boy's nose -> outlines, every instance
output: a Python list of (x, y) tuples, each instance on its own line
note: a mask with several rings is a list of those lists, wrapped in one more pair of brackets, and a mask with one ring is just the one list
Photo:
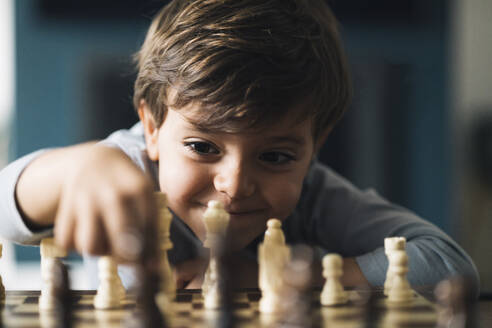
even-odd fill
[(255, 191), (256, 186), (252, 178), (248, 173), (246, 168), (239, 163), (235, 164), (230, 164), (225, 167), (223, 166), (219, 172), (215, 175), (214, 180), (214, 186), (216, 190), (220, 192), (225, 194), (232, 199), (245, 198), (251, 196)]

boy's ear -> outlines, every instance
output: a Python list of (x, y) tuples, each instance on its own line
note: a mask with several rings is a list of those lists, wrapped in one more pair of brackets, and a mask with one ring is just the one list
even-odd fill
[(155, 123), (153, 116), (145, 101), (146, 100), (141, 99), (139, 104), (138, 113), (140, 120), (143, 125), (146, 144), (147, 151), (148, 155), (151, 160), (156, 161), (159, 159), (158, 140), (158, 134), (159, 130)]

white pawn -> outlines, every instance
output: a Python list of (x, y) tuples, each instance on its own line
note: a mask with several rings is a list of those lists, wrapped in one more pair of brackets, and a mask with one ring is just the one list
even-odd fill
[(203, 218), (206, 230), (206, 238), (204, 242), (204, 247), (210, 248), (211, 250), (215, 250), (219, 238), (224, 236), (226, 232), (229, 223), (230, 217), (229, 213), (225, 210), (223, 205), (220, 201), (212, 200), (208, 202), (208, 207), (204, 214)]
[(107, 256), (103, 256), (98, 261), (98, 267), (99, 287), (96, 295), (94, 299), (94, 308), (104, 310), (117, 308), (121, 306), (126, 293), (117, 271), (117, 265), (111, 257)]
[(223, 302), (222, 296), (219, 289), (218, 280), (217, 276), (218, 272), (217, 262), (215, 258), (211, 258), (207, 272), (207, 278), (209, 283), (206, 293), (204, 293), (204, 307), (207, 309), (218, 309), (222, 306)]
[(170, 227), (172, 219), (172, 215), (167, 206), (167, 195), (161, 192), (156, 192), (155, 196), (158, 212), (159, 241), (161, 253), (161, 259), (160, 263), (161, 267), (161, 274), (162, 276), (159, 297), (166, 297), (170, 300), (175, 298), (176, 285), (172, 275), (172, 272), (168, 257), (168, 250), (173, 248), (173, 244), (170, 238)]
[[(0, 277), (0, 299), (1, 301), (4, 297), (5, 299), (5, 288), (3, 284), (1, 276)], [(2, 249), (3, 247), (1, 243), (0, 244), (0, 259), (2, 256)]]
[(389, 270), (391, 270), (392, 278), (391, 287), (388, 292), (388, 303), (407, 303), (411, 302), (414, 298), (414, 293), (408, 281), (406, 276), (408, 272), (408, 257), (405, 251), (397, 250), (390, 254), (390, 261)]
[(56, 279), (55, 270), (60, 259), (67, 256), (67, 252), (56, 245), (53, 238), (46, 238), (41, 241), (40, 247), (41, 259), (41, 276), (43, 283), (39, 300), (39, 306), (40, 310), (48, 311), (56, 309), (58, 304), (55, 295), (55, 283), (54, 279)]
[[(229, 223), (230, 215), (225, 210), (223, 204), (218, 201), (212, 200), (208, 202), (208, 207), (204, 214), (203, 218), (206, 230), (206, 238), (204, 242), (204, 247), (210, 248), (210, 260), (208, 268), (207, 268), (202, 286), (202, 294), (206, 301), (204, 304), (205, 308), (211, 309), (221, 307), (221, 300), (218, 294), (218, 284), (216, 268), (216, 248), (221, 237), (224, 238)], [(210, 293), (215, 293), (215, 295), (207, 295)]]
[[(406, 238), (404, 237), (389, 237), (384, 239), (384, 241), (385, 253), (387, 257), (389, 263), (389, 258), (392, 252), (397, 251), (397, 250), (404, 251), (406, 246)], [(384, 294), (387, 296), (391, 286), (393, 275), (392, 277), (392, 272), (390, 269), (389, 264), (384, 285)]]
[(343, 260), (341, 256), (337, 254), (328, 254), (323, 257), (322, 263), (323, 265), (323, 275), (326, 280), (322, 292), (320, 296), (320, 301), (322, 305), (329, 306), (344, 304), (348, 302), (348, 295), (340, 281), (343, 274)]
[(281, 292), (284, 285), (283, 276), (283, 272), (290, 259), (290, 249), (285, 243), (285, 237), (281, 228), (281, 221), (275, 218), (268, 220), (264, 240), (259, 246), (258, 250), (259, 268), (259, 286), (262, 292), (262, 297), (259, 303), (259, 309), (261, 313), (278, 313), (282, 311), (282, 297)]

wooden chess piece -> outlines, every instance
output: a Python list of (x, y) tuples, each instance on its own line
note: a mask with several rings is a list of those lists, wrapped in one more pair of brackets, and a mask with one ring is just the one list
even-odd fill
[(437, 328), (446, 328), (450, 327), (457, 328), (473, 328), (478, 327), (476, 308), (476, 298), (472, 293), (473, 290), (471, 281), (465, 277), (454, 277), (440, 282), (436, 287), (434, 292), (436, 300), (439, 305), (438, 309)]
[(55, 295), (55, 281), (56, 277), (55, 274), (58, 267), (60, 266), (61, 262), (60, 258), (67, 256), (67, 252), (56, 245), (53, 238), (46, 238), (41, 241), (40, 249), (41, 257), (41, 276), (43, 283), (39, 300), (39, 306), (40, 310), (45, 310), (47, 311), (56, 309), (57, 303)]
[(415, 295), (406, 277), (408, 270), (408, 257), (405, 251), (397, 250), (390, 253), (390, 261), (389, 270), (391, 270), (392, 279), (391, 282), (391, 287), (388, 292), (388, 297), (387, 302), (395, 304), (410, 303), (414, 300)]
[(99, 287), (96, 295), (94, 299), (94, 307), (101, 310), (112, 309), (121, 307), (122, 303), (121, 303), (124, 298), (126, 293), (120, 278), (118, 275), (117, 266), (116, 262), (109, 256), (104, 256), (99, 258), (98, 264), (99, 282)]
[(209, 265), (205, 273), (204, 281), (202, 285), (202, 292), (204, 299), (204, 306), (208, 309), (215, 309), (219, 308), (223, 305), (220, 292), (218, 285), (218, 277), (219, 271), (217, 265), (217, 247), (224, 238), (229, 223), (230, 215), (225, 210), (222, 203), (214, 200), (209, 201), (207, 210), (205, 211), (203, 219), (207, 233), (203, 246), (210, 249), (210, 260)]
[(341, 256), (337, 254), (328, 254), (323, 257), (322, 263), (323, 265), (323, 275), (326, 280), (322, 292), (320, 296), (320, 301), (322, 305), (326, 306), (330, 306), (344, 304), (348, 302), (348, 295), (345, 291), (343, 286), (340, 281), (343, 274), (343, 260)]
[(53, 293), (54, 298), (56, 301), (55, 312), (57, 317), (58, 327), (68, 328), (72, 326), (73, 304), (73, 299), (72, 294), (70, 288), (70, 283), (69, 279), (68, 270), (66, 266), (60, 261), (54, 261), (53, 276), (53, 284), (54, 288)]
[(165, 194), (161, 192), (156, 192), (155, 196), (158, 214), (158, 223), (160, 252), (161, 256), (160, 262), (161, 266), (161, 275), (162, 275), (160, 291), (158, 297), (160, 305), (162, 303), (161, 308), (165, 306), (170, 300), (174, 299), (176, 291), (176, 287), (168, 257), (168, 251), (174, 246), (170, 238), (170, 227), (172, 219), (172, 215), (167, 206), (167, 198)]
[(49, 309), (44, 308), (40, 308), (39, 319), (41, 327), (60, 327), (67, 328), (72, 326), (73, 308), (74, 299), (70, 288), (70, 284), (68, 270), (65, 264), (60, 261), (55, 261), (49, 258), (48, 263), (50, 271), (50, 296), (49, 300), (51, 305)]
[(136, 236), (141, 246), (138, 258), (137, 273), (136, 300), (137, 308), (135, 314), (126, 325), (133, 328), (155, 327), (164, 328), (169, 325), (164, 315), (165, 313), (160, 311), (156, 301), (156, 297), (160, 289), (162, 276), (160, 270), (158, 236), (154, 226), (148, 222), (143, 229), (143, 233)]
[(267, 223), (267, 229), (265, 233), (264, 240), (258, 247), (259, 275), (259, 284), (262, 294), (259, 304), (259, 309), (261, 313), (277, 313), (281, 311), (281, 305), (282, 301), (281, 294), (281, 290), (284, 285), (282, 274), (287, 264), (290, 260), (290, 249), (285, 243), (285, 237), (281, 228), (281, 221), (277, 219), (270, 219)]
[(279, 314), (279, 324), (283, 327), (312, 327), (311, 316), (311, 295), (310, 290), (312, 275), (311, 267), (312, 265), (313, 253), (311, 249), (304, 245), (298, 245), (291, 248), (291, 259), (288, 263), (283, 273), (284, 286), (281, 291), (283, 299), (282, 306), (282, 310)]
[[(389, 263), (389, 258), (392, 252), (399, 250), (404, 251), (406, 246), (406, 238), (404, 237), (389, 237), (384, 239), (384, 241), (385, 253), (387, 257)], [(393, 276), (393, 272), (389, 269), (389, 264), (388, 266), (385, 282), (384, 285), (384, 294), (387, 296), (391, 286)]]
[(232, 328), (236, 326), (237, 319), (234, 310), (234, 298), (233, 291), (235, 283), (235, 278), (232, 272), (234, 263), (233, 265), (232, 238), (226, 231), (226, 234), (217, 240), (216, 249), (216, 277), (218, 292), (220, 300), (215, 304), (220, 303), (218, 321), (214, 326), (221, 328)]

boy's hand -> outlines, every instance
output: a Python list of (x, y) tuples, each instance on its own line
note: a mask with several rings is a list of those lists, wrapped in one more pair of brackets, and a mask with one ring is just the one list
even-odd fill
[(80, 253), (97, 255), (110, 254), (122, 260), (129, 261), (135, 260), (142, 247), (141, 233), (145, 224), (154, 224), (156, 206), (154, 202), (152, 182), (123, 152), (117, 149), (95, 144), (84, 144), (76, 146), (52, 151), (41, 156), (29, 165), (19, 179), (16, 191), (17, 201), (21, 212), (27, 222), (39, 226), (54, 224), (55, 241), (61, 246), (67, 249), (74, 249)]

